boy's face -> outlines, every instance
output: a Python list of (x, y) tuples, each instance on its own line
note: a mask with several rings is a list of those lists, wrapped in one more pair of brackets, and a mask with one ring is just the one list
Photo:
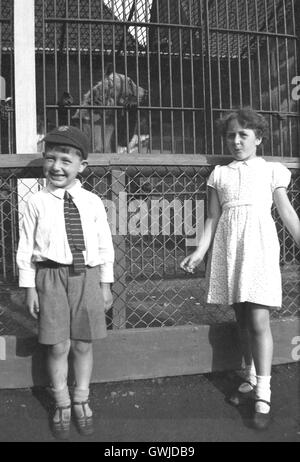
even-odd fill
[(87, 161), (82, 159), (78, 154), (78, 152), (75, 148), (67, 146), (54, 146), (53, 148), (47, 149), (44, 155), (43, 169), (46, 178), (54, 187), (68, 189), (72, 185), (78, 174), (84, 170), (87, 164)]
[(226, 135), (226, 143), (230, 153), (233, 157), (237, 160), (243, 161), (248, 160), (256, 156), (257, 146), (261, 143), (261, 139), (257, 137), (255, 131), (252, 129), (247, 129), (242, 127), (237, 120), (234, 119), (229, 122)]

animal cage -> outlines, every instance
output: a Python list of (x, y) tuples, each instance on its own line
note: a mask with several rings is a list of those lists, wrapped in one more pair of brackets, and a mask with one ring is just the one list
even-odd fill
[(215, 121), (223, 113), (235, 107), (250, 106), (264, 114), (270, 125), (270, 137), (264, 148), (264, 154), (285, 157), (299, 156), (299, 102), (293, 96), (294, 79), (299, 73), (299, 49), (297, 45), (299, 6), (294, 0), (126, 0), (36, 0), (35, 4), (36, 36), (37, 106), (40, 130), (48, 130), (60, 123), (79, 124), (87, 133), (91, 141), (91, 152), (141, 153), (224, 154), (224, 148), (215, 131)]

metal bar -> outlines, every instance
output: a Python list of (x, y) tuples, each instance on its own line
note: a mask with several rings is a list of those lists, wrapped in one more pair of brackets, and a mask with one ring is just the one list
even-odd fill
[[(92, 46), (92, 24), (89, 24), (89, 55), (88, 53), (89, 59), (89, 67), (90, 71), (89, 76), (90, 96), (91, 100), (91, 106), (93, 105), (94, 101), (94, 96), (93, 87), (94, 83), (93, 78), (93, 67)], [(95, 150), (95, 139), (94, 112), (94, 108), (90, 110), (90, 127), (91, 133), (92, 147), (93, 153)], [(89, 0), (88, 5), (88, 14), (91, 19), (92, 16), (92, 7), (91, 0)], [(104, 139), (103, 136), (102, 139)]]
[[(180, 96), (181, 108), (184, 108), (184, 99), (183, 90), (184, 86), (183, 81), (183, 66), (182, 59), (183, 51), (182, 53), (183, 48), (182, 41), (182, 29), (179, 29), (179, 53), (180, 59), (179, 57), (180, 79)], [(185, 140), (185, 120), (184, 113), (182, 110), (181, 115), (181, 129), (182, 145), (182, 149), (183, 153), (186, 153)], [(179, 19), (179, 23), (182, 24), (181, 15), (181, 7), (180, 0), (177, 0), (177, 4)]]
[[(266, 63), (267, 67), (268, 83), (268, 98), (269, 102), (268, 106), (270, 111), (273, 109), (272, 104), (272, 90), (271, 86), (272, 80), (271, 70), (270, 55), (270, 49), (269, 36), (267, 36), (266, 39), (266, 52), (267, 56)], [(264, 0), (265, 13), (266, 17), (266, 23), (268, 29), (269, 27), (267, 10), (267, 4), (266, 0)], [(271, 141), (271, 152), (273, 152), (273, 136), (270, 137)], [(269, 126), (272, 134), (272, 116), (270, 119)], [(262, 145), (262, 151), (264, 154), (264, 145)]]
[[(290, 113), (291, 107), (291, 103), (289, 95), (291, 94), (290, 89), (291, 80), (290, 75), (289, 61), (288, 40), (289, 39), (285, 38), (285, 45), (286, 63), (287, 93), (287, 102), (288, 110)], [(287, 122), (288, 128), (288, 140), (287, 140), (289, 147), (289, 152), (291, 156), (292, 152), (292, 136), (290, 119), (288, 117), (286, 121)], [(284, 0), (283, 2), (283, 6), (284, 26), (284, 32), (287, 33), (287, 23), (286, 4)]]
[[(238, 55), (238, 78), (239, 98), (239, 105), (243, 107), (243, 102), (242, 83), (242, 77), (241, 60), (241, 56), (239, 52)], [(239, 12), (239, 5), (238, 0), (235, 0), (236, 7), (237, 23), (237, 27), (240, 32)], [(237, 47), (239, 51), (241, 48), (240, 43), (240, 39), (241, 35), (239, 33), (237, 36)]]
[[(158, 87), (159, 105), (161, 109), (162, 107), (162, 94), (161, 73), (162, 72), (161, 65), (161, 60), (160, 39), (160, 28), (158, 25), (157, 32), (157, 39), (158, 37), (157, 43), (158, 51), (157, 49), (158, 69)], [(160, 140), (160, 151), (163, 152), (163, 125), (162, 112), (163, 111), (159, 110), (159, 118), (160, 132), (159, 136)], [(156, 0), (156, 4), (157, 14), (158, 23), (160, 22), (159, 19), (160, 17), (158, 0)]]
[[(140, 86), (140, 75), (139, 62), (138, 31), (138, 27), (134, 25), (135, 35), (135, 49), (136, 55), (135, 59), (136, 63), (136, 82), (138, 89)], [(139, 105), (139, 100), (137, 103), (137, 130), (138, 142), (138, 146), (139, 152), (141, 149), (141, 134), (140, 129), (141, 121)], [(127, 133), (129, 133), (129, 131), (128, 112), (126, 113), (127, 117)], [(137, 19), (137, 9), (135, 5), (135, 19)], [(127, 85), (127, 80), (126, 78), (126, 84), (124, 85)], [(129, 152), (128, 148), (127, 147), (127, 152)], [(136, 0), (134, 0), (134, 3), (136, 3)], [(128, 140), (129, 143), (132, 140)]]
[[(170, 93), (170, 108), (174, 106), (173, 99), (173, 75), (172, 66), (171, 47), (172, 41), (171, 30), (172, 29), (168, 28), (168, 48), (169, 54), (168, 52), (169, 69)], [(171, 126), (171, 152), (175, 154), (175, 150), (174, 137), (175, 137), (174, 130), (174, 111), (171, 109), (170, 110)], [(170, 11), (170, 0), (168, 0), (167, 5), (167, 9), (168, 21), (171, 22), (170, 19), (171, 12)]]
[[(81, 60), (81, 26), (79, 23), (77, 27), (77, 31), (78, 39), (77, 37), (78, 42), (77, 51), (77, 57), (78, 77), (78, 82), (79, 96), (79, 100), (81, 103), (82, 87), (82, 81)], [(78, 18), (79, 16), (80, 18), (80, 0), (78, 0), (77, 5)], [(68, 111), (68, 124), (70, 124), (70, 111)], [(80, 117), (79, 120), (80, 122)]]
[[(227, 53), (228, 55), (227, 62), (229, 89), (229, 107), (231, 108), (233, 107), (232, 98), (232, 83), (231, 66), (230, 47), (230, 38), (229, 31), (226, 36), (227, 38)], [(225, 7), (226, 17), (226, 21), (227, 27), (229, 24), (229, 19), (228, 4), (228, 0), (226, 0)]]
[[(78, 22), (87, 23), (97, 24), (99, 23), (111, 25), (118, 23), (119, 21), (115, 20), (103, 19), (87, 19), (81, 18), (80, 20), (76, 18), (68, 18), (68, 19), (57, 17), (59, 18), (46, 18), (45, 21), (50, 23), (52, 22), (61, 23), (70, 22), (74, 23)], [(161, 27), (162, 23), (158, 22), (151, 22), (151, 24), (146, 24), (145, 22), (133, 21), (129, 23), (125, 21), (125, 25), (131, 26), (144, 27)], [(168, 28), (169, 27), (175, 29), (197, 29), (197, 26), (181, 24), (168, 23), (164, 23), (164, 27)], [(230, 28), (216, 28), (212, 27), (209, 29), (213, 32), (228, 33), (239, 34), (242, 32), (238, 29)], [(273, 32), (254, 31), (256, 35), (265, 36), (272, 36), (277, 35)], [(282, 37), (298, 39), (296, 35), (279, 33), (278, 36)], [(253, 30), (243, 30), (243, 32), (246, 36), (246, 34), (253, 35)], [(121, 23), (123, 24), (123, 20)]]
[[(247, 53), (248, 69), (249, 89), (249, 99), (250, 107), (254, 106), (253, 105), (252, 92), (252, 74), (251, 57), (250, 38), (251, 37), (247, 36)], [(246, 17), (246, 24), (247, 30), (249, 27), (249, 9), (248, 11), (249, 5), (247, 1), (246, 3), (246, 7), (245, 11)]]
[[(151, 73), (150, 52), (150, 43), (149, 28), (146, 28), (146, 52), (147, 74), (147, 81), (148, 99), (149, 107), (151, 108), (152, 106), (151, 101), (152, 103), (152, 98), (151, 77)], [(148, 121), (149, 141), (149, 149), (151, 153), (152, 151), (152, 114), (151, 109), (147, 110), (148, 117)], [(146, 22), (150, 22), (150, 12), (147, 11)]]
[(205, 9), (206, 5), (205, 0), (199, 0), (200, 11), (201, 31), (201, 36), (200, 34), (201, 42), (201, 53), (202, 75), (202, 83), (203, 81), (202, 88), (203, 107), (204, 131), (204, 151), (209, 153), (208, 142), (207, 126), (206, 103), (206, 88), (205, 81), (206, 81), (205, 77), (206, 61), (205, 63), (206, 48), (208, 45), (206, 44), (205, 23)]
[(206, 101), (205, 111), (207, 112), (207, 116), (206, 121), (208, 122), (206, 125), (206, 130), (209, 131), (209, 141), (207, 144), (208, 151), (209, 149), (211, 145), (211, 152), (214, 153), (213, 148), (214, 148), (212, 138), (213, 138), (212, 134), (213, 124), (213, 115), (212, 110), (213, 106), (212, 101), (212, 85), (211, 64), (210, 41), (210, 32), (209, 9), (209, 0), (205, 0), (204, 18), (205, 38), (205, 45), (206, 59), (207, 65), (205, 71), (205, 91), (207, 96)]
[[(194, 77), (194, 73), (193, 42), (193, 34), (190, 30), (189, 35), (190, 51), (191, 57), (190, 62), (191, 84), (192, 107), (195, 108), (195, 92)], [(193, 148), (193, 153), (196, 153), (196, 126), (195, 115), (195, 111), (191, 111), (192, 119), (192, 126)], [(191, 4), (189, 4), (189, 19), (190, 25), (192, 22), (192, 15)]]
[[(257, 57), (258, 73), (259, 98), (259, 109), (261, 112), (262, 108), (262, 102), (261, 93), (262, 95), (261, 86), (261, 72), (260, 61), (261, 63), (260, 56), (260, 47), (259, 36), (256, 32)], [(257, 30), (258, 30), (259, 21), (258, 20), (257, 0), (253, 0), (255, 1), (255, 14)]]

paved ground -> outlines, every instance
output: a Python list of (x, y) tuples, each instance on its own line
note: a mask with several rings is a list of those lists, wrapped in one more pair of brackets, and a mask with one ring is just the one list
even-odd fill
[[(72, 426), (70, 442), (103, 442), (107, 443), (142, 442), (170, 442), (175, 443), (183, 442), (300, 442), (300, 389), (299, 384), (300, 362), (274, 367), (272, 383), (273, 395), (273, 410), (274, 418), (271, 426), (267, 431), (258, 432), (251, 428), (249, 419), (250, 410), (246, 405), (239, 410), (227, 404), (226, 397), (234, 384), (238, 384), (240, 378), (232, 372), (208, 374), (157, 379), (95, 384), (91, 385), (91, 400), (94, 411), (96, 431), (92, 437), (86, 438), (80, 437)], [(17, 390), (0, 390), (0, 442), (55, 442), (48, 429), (48, 417), (49, 399), (44, 389), (21, 389)]]

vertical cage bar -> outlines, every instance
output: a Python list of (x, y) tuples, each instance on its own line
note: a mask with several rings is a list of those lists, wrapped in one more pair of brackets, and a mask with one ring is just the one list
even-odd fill
[[(181, 129), (182, 143), (182, 147), (183, 153), (186, 153), (185, 132), (185, 121), (184, 100), (184, 96), (183, 91), (184, 93), (183, 72), (183, 58), (184, 60), (183, 54), (182, 37), (182, 33), (183, 27), (180, 27), (179, 32), (179, 55), (180, 77), (180, 90), (181, 112)], [(181, 9), (181, 5), (180, 0), (177, 0), (177, 6), (178, 10), (179, 22), (180, 26), (183, 26), (182, 20)]]
[[(93, 87), (94, 83), (93, 72), (93, 57), (92, 52), (93, 48), (92, 33), (92, 24), (90, 21), (88, 30), (89, 40), (88, 39), (89, 45), (88, 55), (90, 72), (89, 75), (89, 80), (91, 104), (92, 108), (95, 105)], [(94, 110), (93, 108), (90, 111), (90, 130), (92, 143), (92, 151), (95, 152), (95, 125)], [(88, 0), (88, 18), (92, 20), (92, 0)], [(103, 124), (102, 131), (105, 130), (105, 115), (103, 110)], [(104, 136), (102, 136), (101, 139), (104, 140)]]
[(202, 83), (203, 81), (202, 90), (203, 103), (204, 137), (204, 150), (207, 155), (208, 151), (208, 139), (207, 126), (206, 103), (206, 83), (205, 85), (206, 80), (205, 75), (206, 63), (205, 56), (207, 52), (206, 34), (205, 29), (206, 31), (205, 23), (206, 19), (206, 5), (205, 0), (199, 0), (201, 28), (201, 42), (200, 51), (201, 55), (202, 73)]
[[(291, 100), (289, 95), (291, 94), (290, 89), (290, 85), (291, 81), (289, 63), (289, 56), (288, 45), (289, 39), (285, 37), (285, 43), (286, 65), (286, 71), (287, 93), (287, 110), (290, 114), (291, 110)], [(291, 120), (289, 116), (287, 116), (286, 120), (288, 128), (288, 140), (287, 140), (289, 147), (289, 154), (291, 157), (292, 153), (292, 137), (291, 124)], [(288, 0), (283, 0), (283, 5), (284, 27), (284, 32), (287, 36), (288, 33), (287, 26), (287, 18), (286, 1), (290, 1)]]
[(238, 28), (239, 32), (237, 35), (237, 44), (238, 64), (238, 80), (239, 100), (239, 105), (243, 107), (243, 103), (242, 82), (242, 78), (241, 59), (241, 52), (240, 54), (241, 48), (241, 44), (240, 40), (241, 36), (244, 37), (245, 32), (240, 32), (240, 27), (239, 8), (239, 4), (238, 0), (235, 0), (236, 9), (237, 25), (237, 30)]
[[(159, 136), (160, 142), (160, 152), (163, 152), (163, 121), (162, 100), (162, 92), (161, 71), (162, 73), (161, 64), (161, 57), (160, 36), (161, 27), (158, 25), (157, 29), (157, 39), (158, 37), (157, 43), (158, 75), (158, 88), (159, 110), (159, 118), (160, 132)], [(158, 24), (159, 24), (160, 24), (160, 12), (158, 0), (156, 0), (157, 20)]]
[[(146, 31), (146, 54), (147, 76), (147, 81), (148, 97), (148, 101), (147, 103), (149, 108), (147, 111), (148, 126), (149, 136), (149, 149), (150, 153), (151, 153), (153, 149), (152, 136), (152, 112), (150, 108), (151, 108), (152, 104), (152, 99), (151, 76), (151, 72), (150, 49), (150, 28), (147, 26)], [(146, 19), (147, 24), (150, 22), (150, 11), (148, 11), (148, 15)]]
[(168, 52), (169, 70), (169, 77), (170, 83), (169, 87), (170, 99), (170, 104), (171, 110), (170, 108), (171, 130), (171, 152), (175, 154), (175, 145), (174, 141), (175, 137), (174, 130), (174, 113), (173, 106), (174, 108), (173, 95), (173, 73), (172, 62), (173, 64), (172, 55), (172, 47), (171, 49), (172, 40), (170, 24), (171, 24), (171, 19), (170, 0), (168, 0), (167, 3), (167, 16), (169, 25), (168, 28), (168, 48), (169, 54)]
[[(273, 109), (272, 106), (272, 89), (271, 85), (272, 81), (270, 55), (270, 38), (268, 35), (266, 38), (266, 46), (267, 58), (266, 63), (267, 67), (268, 85), (268, 107), (267, 109), (271, 115)], [(266, 32), (270, 32), (269, 28), (268, 13), (268, 5), (267, 0), (265, 0), (264, 3), (265, 10), (265, 14)], [(273, 133), (272, 127), (273, 128), (272, 118), (270, 115), (269, 120), (269, 122), (270, 132)], [(271, 136), (271, 151), (273, 154), (273, 136)], [(264, 145), (263, 148), (262, 146), (264, 155)]]
[[(232, 97), (232, 84), (231, 63), (231, 56), (230, 37), (230, 33), (228, 32), (226, 33), (227, 41), (227, 46), (228, 60), (227, 64), (228, 74), (228, 78), (229, 86), (228, 84), (229, 90), (229, 107), (231, 110), (233, 106)], [(228, 8), (228, 0), (225, 0), (225, 4), (226, 24), (226, 28), (228, 29), (230, 28), (230, 24)]]
[[(195, 112), (195, 96), (194, 73), (194, 60), (193, 62), (194, 56), (194, 30), (190, 29), (189, 33), (190, 55), (190, 64), (191, 86), (191, 91), (192, 109), (191, 113), (192, 117), (192, 126), (193, 148), (193, 152), (195, 155), (196, 151), (196, 135)], [(190, 3), (189, 5), (189, 24), (194, 26), (195, 25), (193, 20), (192, 19), (192, 8)]]
[(207, 147), (211, 149), (211, 153), (214, 154), (213, 137), (213, 116), (212, 109), (213, 111), (212, 96), (212, 82), (211, 67), (210, 36), (210, 25), (209, 4), (209, 0), (205, 0), (205, 24), (204, 22), (205, 31), (206, 63), (207, 63), (205, 75), (205, 88), (207, 96), (206, 101), (205, 112), (207, 112), (207, 131), (209, 131), (209, 143)]

